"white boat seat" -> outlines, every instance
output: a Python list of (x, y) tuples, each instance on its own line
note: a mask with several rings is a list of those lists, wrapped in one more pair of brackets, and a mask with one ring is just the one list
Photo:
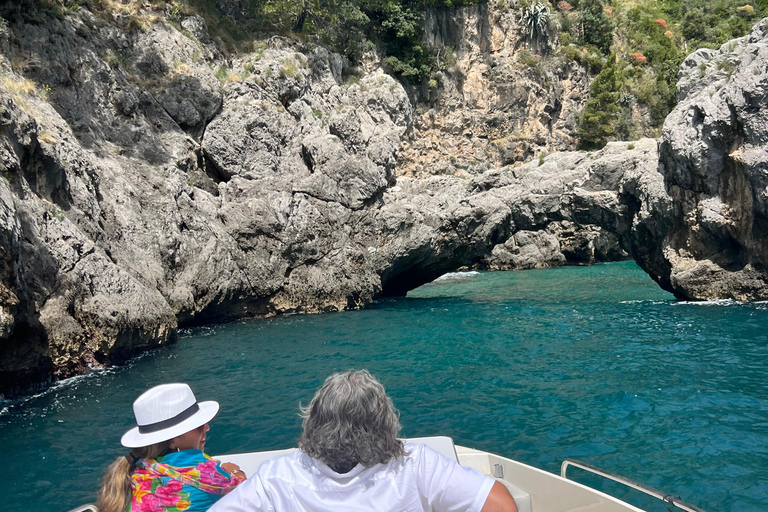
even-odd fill
[(431, 437), (408, 438), (404, 440), (407, 442), (425, 445), (447, 458), (456, 462), (459, 462), (456, 450), (452, 438), (445, 436), (429, 436)]
[[(278, 456), (290, 453), (298, 448), (287, 449), (226, 455), (222, 455), (215, 457), (223, 462), (232, 462), (236, 464), (249, 476), (254, 475), (262, 462)], [(419, 444), (423, 444), (452, 460), (458, 462), (458, 459), (452, 438), (445, 436), (434, 436), (430, 437), (408, 438), (404, 441)]]
[(223, 462), (231, 462), (237, 464), (246, 474), (249, 477), (255, 474), (262, 462), (269, 460), (275, 457), (293, 452), (296, 448), (290, 448), (288, 449), (254, 452), (215, 456), (215, 458)]
[(92, 504), (86, 504), (78, 507), (67, 512), (98, 512), (96, 505)]
[[(506, 487), (515, 500), (519, 512), (531, 512), (532, 508), (531, 497), (530, 493), (516, 486), (504, 477), (515, 477), (512, 472), (513, 467), (504, 468), (505, 460), (508, 460), (490, 453), (459, 446), (457, 452), (461, 454), (461, 462), (466, 466), (474, 468), (484, 474), (494, 478)], [(494, 464), (498, 462), (502, 465), (500, 474), (504, 475), (500, 478), (494, 476)], [(587, 508), (578, 510), (589, 510)]]

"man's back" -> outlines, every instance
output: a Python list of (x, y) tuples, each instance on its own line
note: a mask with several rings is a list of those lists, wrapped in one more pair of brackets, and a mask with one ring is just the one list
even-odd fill
[(303, 419), (302, 434), (298, 443), (299, 451), (262, 463), (256, 474), (211, 508), (209, 512), (287, 512), (294, 511), (333, 512), (358, 511), (429, 512), (517, 512), (515, 501), (503, 485), (422, 445), (406, 444), (398, 437), (401, 427), (397, 411), (381, 383), (365, 370), (335, 373), (327, 378), (308, 406), (300, 408)]
[(308, 510), (321, 512), (370, 511), (457, 511), (480, 512), (494, 481), (469, 468), (465, 468), (423, 445), (405, 444), (407, 455), (369, 468), (358, 465), (346, 474), (337, 473), (324, 464), (298, 450), (290, 454), (273, 459), (262, 464), (256, 475), (250, 478), (235, 491), (218, 502), (209, 512), (303, 511)]

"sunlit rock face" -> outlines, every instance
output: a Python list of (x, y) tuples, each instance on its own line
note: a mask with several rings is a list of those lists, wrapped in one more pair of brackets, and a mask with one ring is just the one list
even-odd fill
[(235, 60), (226, 60), (206, 35), (202, 18), (181, 19), (182, 33), (153, 12), (139, 13), (151, 24), (141, 31), (96, 17), (84, 8), (73, 15), (29, 25), (19, 21), (0, 32), (0, 174), (0, 321), (0, 392), (42, 380), (84, 372), (88, 367), (120, 362), (137, 353), (175, 340), (177, 326), (294, 311), (315, 312), (344, 309), (369, 303), (381, 290), (381, 280), (370, 262), (367, 246), (355, 241), (356, 231), (392, 182), (400, 140), (412, 121), (413, 109), (402, 87), (391, 77), (377, 72), (348, 80), (341, 57), (317, 46), (273, 38)]
[[(420, 132), (426, 145), (438, 139), (449, 157), (456, 139), (429, 135), (413, 126), (418, 115), (401, 83), (377, 70), (352, 76), (342, 58), (317, 45), (276, 37), (254, 43), (253, 51), (224, 57), (206, 34), (204, 20), (193, 16), (180, 19), (181, 32), (156, 12), (138, 13), (146, 26), (140, 31), (119, 19), (108, 22), (82, 9), (67, 17), (0, 28), (0, 186), (0, 392), (126, 360), (137, 353), (172, 342), (180, 326), (291, 312), (321, 312), (360, 307), (383, 295), (398, 295), (461, 267), (520, 269), (634, 258), (664, 287), (682, 296), (705, 297), (679, 285), (687, 271), (694, 279), (736, 272), (755, 272), (753, 294), (738, 295), (715, 279), (712, 295), (763, 298), (761, 229), (765, 216), (765, 55), (760, 28), (725, 53), (756, 47), (754, 63), (739, 64), (712, 96), (683, 79), (681, 110), (693, 97), (728, 96), (734, 109), (704, 108), (690, 119), (709, 129), (680, 128), (680, 143), (670, 127), (663, 140), (661, 166), (657, 140), (612, 143), (598, 153), (556, 152), (521, 165), (500, 166), (478, 174), (418, 176), (403, 169), (417, 160), (427, 167), (441, 165), (413, 150)], [(477, 75), (477, 106), (495, 94)], [(712, 253), (710, 248), (733, 238), (745, 249)], [(473, 112), (455, 104), (457, 128)], [(490, 44), (504, 45), (497, 27), (488, 27)], [(717, 168), (717, 148), (725, 164)], [(499, 124), (500, 135), (513, 128)]]
[(412, 136), (406, 137), (399, 153), (398, 175), (420, 177), (439, 174), (469, 176), (506, 165), (525, 162), (544, 154), (577, 149), (578, 116), (589, 98), (590, 76), (584, 67), (552, 51), (558, 41), (550, 39), (548, 48), (543, 41), (534, 46), (520, 22), (519, 10), (500, 0), (491, 1), (463, 7), (427, 10), (425, 22), (425, 41), (437, 49), (437, 62), (443, 69), (432, 84), (410, 91), (419, 101), (413, 124)]
[(667, 289), (682, 297), (701, 299), (732, 298), (738, 300), (764, 300), (768, 298), (768, 148), (768, 20), (762, 20), (748, 36), (727, 43), (718, 50), (701, 50), (688, 57), (681, 67), (677, 106), (666, 119), (660, 147), (660, 171), (674, 206), (666, 215), (668, 228), (647, 240), (656, 256), (644, 266)]
[(373, 238), (370, 247), (385, 294), (400, 294), (461, 266), (470, 265), (494, 269), (540, 268), (565, 264), (587, 264), (645, 256), (642, 238), (655, 214), (666, 207), (667, 198), (661, 176), (657, 171), (657, 142), (651, 138), (630, 143), (617, 142), (596, 153), (570, 152), (556, 153), (541, 161), (490, 171), (470, 179), (441, 176), (422, 179), (400, 178), (396, 186), (387, 190), (372, 230), (378, 235), (379, 246)]

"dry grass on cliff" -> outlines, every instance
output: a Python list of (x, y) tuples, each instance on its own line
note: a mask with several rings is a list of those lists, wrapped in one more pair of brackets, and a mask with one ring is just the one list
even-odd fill
[(164, 10), (165, 2), (147, 2), (143, 0), (129, 0), (125, 1), (115, 0), (94, 0), (93, 3), (96, 10), (107, 14), (116, 20), (126, 20), (128, 28), (143, 30), (148, 30), (155, 24), (162, 21), (164, 17), (153, 13), (153, 11), (160, 11)]
[(39, 14), (46, 14), (59, 18), (76, 13), (83, 5), (96, 14), (118, 23), (126, 28), (145, 30), (151, 29), (152, 25), (163, 20), (164, 16), (155, 13), (164, 13), (167, 3), (163, 0), (156, 1), (144, 0), (37, 0)]
[(36, 82), (28, 79), (4, 76), (1, 81), (2, 85), (8, 92), (17, 106), (28, 113), (33, 110), (28, 100), (32, 97), (38, 97), (44, 99), (46, 95), (45, 89), (41, 89)]

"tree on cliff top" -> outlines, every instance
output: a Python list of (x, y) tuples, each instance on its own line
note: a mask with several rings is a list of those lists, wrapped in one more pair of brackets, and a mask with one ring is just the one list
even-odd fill
[(597, 76), (591, 85), (590, 96), (581, 117), (578, 132), (580, 141), (579, 146), (583, 149), (598, 149), (603, 147), (615, 132), (615, 124), (618, 118), (620, 108), (617, 104), (619, 94), (617, 83), (616, 56), (611, 54), (605, 67)]
[(603, 0), (581, 0), (578, 9), (580, 22), (582, 27), (583, 39), (587, 44), (591, 44), (597, 47), (605, 54), (609, 53), (613, 39), (613, 26), (610, 20), (605, 14)]

